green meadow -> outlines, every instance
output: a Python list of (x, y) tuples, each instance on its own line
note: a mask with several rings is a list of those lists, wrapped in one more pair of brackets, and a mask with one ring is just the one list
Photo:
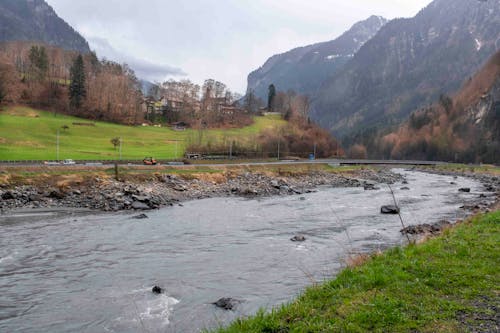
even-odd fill
[[(146, 156), (152, 156), (158, 159), (175, 159), (183, 157), (186, 146), (191, 142), (195, 143), (199, 142), (217, 144), (223, 142), (236, 141), (241, 144), (252, 144), (261, 131), (283, 125), (285, 121), (278, 116), (255, 117), (252, 125), (238, 129), (214, 129), (201, 131), (192, 129), (188, 129), (184, 131), (175, 131), (167, 127), (139, 126), (126, 126), (102, 122), (93, 122), (89, 120), (58, 114), (26, 107), (5, 107), (0, 113), (0, 160), (57, 160), (57, 132), (59, 132), (59, 160), (67, 159), (82, 160), (114, 160), (120, 158), (120, 149), (111, 143), (111, 138), (120, 137), (122, 142), (121, 159), (126, 160), (142, 159)], [(90, 123), (94, 126), (81, 126), (82, 123), (86, 124)]]

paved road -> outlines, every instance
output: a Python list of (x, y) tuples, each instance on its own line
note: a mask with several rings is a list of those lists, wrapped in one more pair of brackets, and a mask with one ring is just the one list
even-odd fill
[[(432, 165), (441, 165), (448, 164), (444, 162), (405, 160), (370, 160), (348, 159), (319, 159), (315, 160), (299, 160), (295, 161), (291, 160), (284, 160), (272, 162), (258, 161), (254, 162), (230, 163), (214, 163), (206, 160), (206, 163), (188, 164), (180, 165), (174, 164), (170, 165), (179, 168), (194, 166), (207, 166), (211, 167), (232, 166), (243, 166), (286, 165), (323, 164), (328, 164), (336, 166), (341, 165)], [(113, 166), (112, 162), (105, 162), (108, 164), (94, 163), (82, 163), (71, 165), (64, 165), (60, 164), (54, 165), (47, 165), (40, 162), (8, 162), (8, 163), (0, 161), (0, 167), (4, 166), (19, 167), (55, 167), (80, 168), (84, 166), (102, 168), (108, 168)], [(122, 165), (156, 168), (158, 166), (148, 166), (138, 163), (119, 164)], [(159, 166), (169, 166), (166, 162)]]

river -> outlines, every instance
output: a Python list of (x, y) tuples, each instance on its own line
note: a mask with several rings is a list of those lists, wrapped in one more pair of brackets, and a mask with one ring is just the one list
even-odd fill
[[(94, 213), (14, 212), (0, 216), (0, 332), (194, 332), (227, 324), (238, 317), (254, 314), (259, 308), (268, 309), (293, 299), (308, 285), (333, 277), (345, 264), (345, 258), (350, 253), (370, 252), (404, 243), (400, 232), (401, 226), (398, 215), (380, 215), (380, 205), (392, 204), (393, 200), (387, 185), (379, 184), (380, 190), (366, 191), (362, 188), (340, 188), (320, 187), (317, 192), (304, 195), (255, 199), (229, 198), (216, 198), (193, 201), (147, 213), (148, 219), (136, 220), (128, 213), (98, 214)], [(443, 219), (457, 220), (466, 214), (459, 206), (483, 193), (483, 185), (471, 179), (397, 170), (406, 176), (409, 185), (396, 184), (392, 186), (401, 209), (404, 222), (408, 225), (433, 222)], [(231, 297), (242, 301), (234, 311), (220, 310), (211, 303), (222, 297)], [(296, 234), (305, 235), (306, 241), (298, 244), (289, 240)], [(154, 284), (166, 289), (164, 294), (156, 295), (150, 291)], [(471, 193), (458, 193), (458, 187), (471, 187)], [(400, 190), (407, 185), (411, 190)]]

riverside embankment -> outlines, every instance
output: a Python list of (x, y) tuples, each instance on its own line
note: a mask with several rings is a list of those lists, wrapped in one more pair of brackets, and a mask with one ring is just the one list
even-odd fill
[[(253, 315), (261, 308), (268, 310), (292, 300), (308, 286), (332, 278), (346, 266), (346, 260), (353, 254), (377, 252), (406, 243), (406, 239), (400, 232), (401, 226), (398, 215), (380, 215), (380, 206), (393, 203), (393, 199), (388, 186), (382, 183), (374, 183), (366, 186), (335, 187), (328, 184), (316, 187), (314, 192), (297, 195), (240, 197), (235, 195), (186, 201), (182, 204), (146, 212), (147, 218), (139, 220), (133, 218), (138, 212), (87, 212), (82, 215), (71, 209), (61, 216), (50, 210), (10, 210), (0, 216), (2, 235), (0, 239), (0, 303), (8, 306), (0, 308), (0, 331), (101, 332), (192, 332), (228, 324), (238, 318)], [(445, 219), (452, 222), (466, 217), (470, 212), (464, 208), (479, 200), (494, 202), (496, 196), (475, 179), (400, 170), (396, 170), (398, 179), (391, 185), (406, 225), (437, 222)], [(211, 304), (224, 296), (239, 301), (232, 311), (222, 310)], [(158, 295), (150, 292), (153, 285), (159, 285), (165, 291)], [(298, 234), (306, 239), (302, 242), (290, 241)], [(282, 168), (281, 177), (289, 177)], [(191, 177), (176, 175), (186, 181)], [(288, 186), (296, 186), (286, 178)], [(467, 187), (471, 192), (458, 191)]]
[[(34, 169), (13, 168), (0, 170), (0, 210), (5, 211), (18, 208), (26, 209), (35, 208), (80, 208), (107, 211), (136, 210), (148, 210), (177, 204), (183, 201), (207, 198), (236, 196), (249, 198), (279, 195), (292, 195), (308, 193), (323, 185), (335, 187), (363, 187), (369, 189), (375, 183), (390, 184), (402, 180), (402, 176), (391, 171), (390, 167), (345, 167), (333, 168), (326, 165), (285, 165), (281, 166), (254, 168), (221, 168), (195, 167), (191, 169), (121, 169), (116, 176), (111, 168), (105, 172), (95, 170), (56, 168)], [(487, 192), (500, 194), (500, 176), (430, 169), (433, 172), (471, 177), (483, 183)], [(478, 200), (469, 209), (487, 209), (486, 200)], [(458, 189), (462, 184), (456, 183)]]

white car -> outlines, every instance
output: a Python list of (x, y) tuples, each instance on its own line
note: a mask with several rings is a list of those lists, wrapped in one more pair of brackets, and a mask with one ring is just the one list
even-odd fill
[(63, 165), (73, 165), (77, 163), (71, 159), (66, 159), (63, 161)]

